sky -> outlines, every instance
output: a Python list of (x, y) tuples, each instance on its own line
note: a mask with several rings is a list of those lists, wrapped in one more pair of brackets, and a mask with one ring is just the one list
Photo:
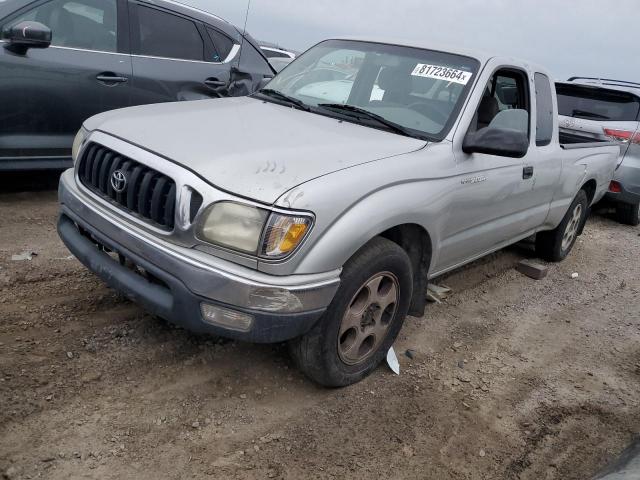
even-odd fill
[[(280, 44), (285, 47), (303, 51), (319, 41), (336, 36), (363, 36), (375, 38), (399, 38), (419, 41), (427, 47), (430, 43), (482, 50), (490, 54), (514, 56), (545, 66), (560, 80), (576, 75), (621, 79), (640, 82), (640, 62), (635, 52), (638, 41), (637, 0), (251, 0), (246, 30), (255, 38)], [(212, 12), (243, 28), (248, 0), (179, 0), (184, 3)]]

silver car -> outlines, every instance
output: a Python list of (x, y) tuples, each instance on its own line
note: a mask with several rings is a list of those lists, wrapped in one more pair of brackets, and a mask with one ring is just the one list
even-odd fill
[(615, 207), (618, 220), (622, 223), (635, 226), (640, 225), (640, 84), (636, 83), (604, 79), (573, 77), (570, 81), (556, 84), (557, 89), (561, 131), (567, 135), (576, 134), (589, 136), (595, 139), (611, 139), (621, 143), (621, 152), (615, 174), (606, 197)]
[(380, 363), (398, 335), (407, 314), (423, 316), (428, 280), (536, 233), (537, 254), (553, 262), (566, 258), (581, 233), (591, 204), (603, 197), (610, 183), (620, 147), (588, 138), (563, 138), (559, 133), (554, 85), (547, 70), (524, 61), (417, 45), (338, 39), (322, 42), (299, 57), (264, 88), (250, 97), (131, 108), (92, 117), (78, 134), (74, 148), (75, 168), (64, 173), (60, 185), (59, 234), (73, 254), (104, 280), (156, 314), (192, 330), (255, 342), (289, 341), (293, 357), (307, 376), (326, 386), (344, 386), (364, 378)]

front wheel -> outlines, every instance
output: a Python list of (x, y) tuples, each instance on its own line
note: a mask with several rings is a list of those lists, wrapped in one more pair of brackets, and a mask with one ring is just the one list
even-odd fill
[(412, 293), (412, 270), (409, 258), (402, 248), (389, 240), (377, 237), (355, 254), (344, 267), (340, 286), (332, 302), (323, 316), (313, 328), (303, 336), (290, 342), (290, 352), (298, 367), (311, 379), (322, 385), (332, 387), (346, 386), (357, 382), (372, 372), (381, 362), (397, 337), (407, 314)]
[(572, 249), (581, 231), (587, 216), (589, 203), (587, 196), (584, 190), (580, 190), (560, 224), (556, 229), (549, 231), (539, 232), (536, 237), (536, 253), (545, 260), (553, 262), (557, 262), (565, 259)]

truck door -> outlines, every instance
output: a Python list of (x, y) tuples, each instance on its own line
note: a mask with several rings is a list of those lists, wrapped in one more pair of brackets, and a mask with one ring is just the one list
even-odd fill
[(525, 195), (526, 202), (528, 209), (528, 214), (525, 218), (525, 229), (536, 229), (544, 223), (548, 215), (551, 203), (558, 187), (558, 183), (562, 170), (562, 152), (559, 147), (556, 125), (557, 121), (553, 101), (553, 91), (549, 77), (541, 73), (534, 73), (535, 97), (535, 147), (530, 150), (524, 161), (524, 167), (528, 173), (529, 177), (527, 182), (530, 189)]
[(501, 247), (526, 232), (526, 216), (528, 208), (526, 194), (531, 190), (524, 170), (526, 159), (479, 153), (465, 154), (462, 150), (463, 139), (468, 133), (487, 128), (493, 128), (506, 121), (508, 127), (530, 132), (530, 101), (528, 76), (524, 70), (510, 68), (497, 70), (483, 89), (480, 99), (475, 95), (477, 108), (471, 119), (465, 114), (454, 138), (454, 149), (458, 179), (456, 190), (452, 192), (448, 220), (444, 225), (440, 252), (434, 271), (443, 270)]

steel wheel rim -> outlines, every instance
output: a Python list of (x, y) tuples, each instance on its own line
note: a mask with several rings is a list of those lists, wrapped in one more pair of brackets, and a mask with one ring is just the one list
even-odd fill
[(371, 356), (379, 347), (386, 337), (397, 309), (400, 290), (399, 282), (396, 276), (390, 272), (381, 272), (374, 275), (362, 284), (350, 301), (343, 316), (338, 334), (337, 345), (339, 357), (345, 364), (352, 365), (359, 364)]
[(565, 229), (565, 233), (564, 233), (561, 246), (563, 251), (566, 251), (571, 245), (575, 239), (582, 219), (583, 208), (581, 204), (577, 204), (573, 211), (572, 216)]

